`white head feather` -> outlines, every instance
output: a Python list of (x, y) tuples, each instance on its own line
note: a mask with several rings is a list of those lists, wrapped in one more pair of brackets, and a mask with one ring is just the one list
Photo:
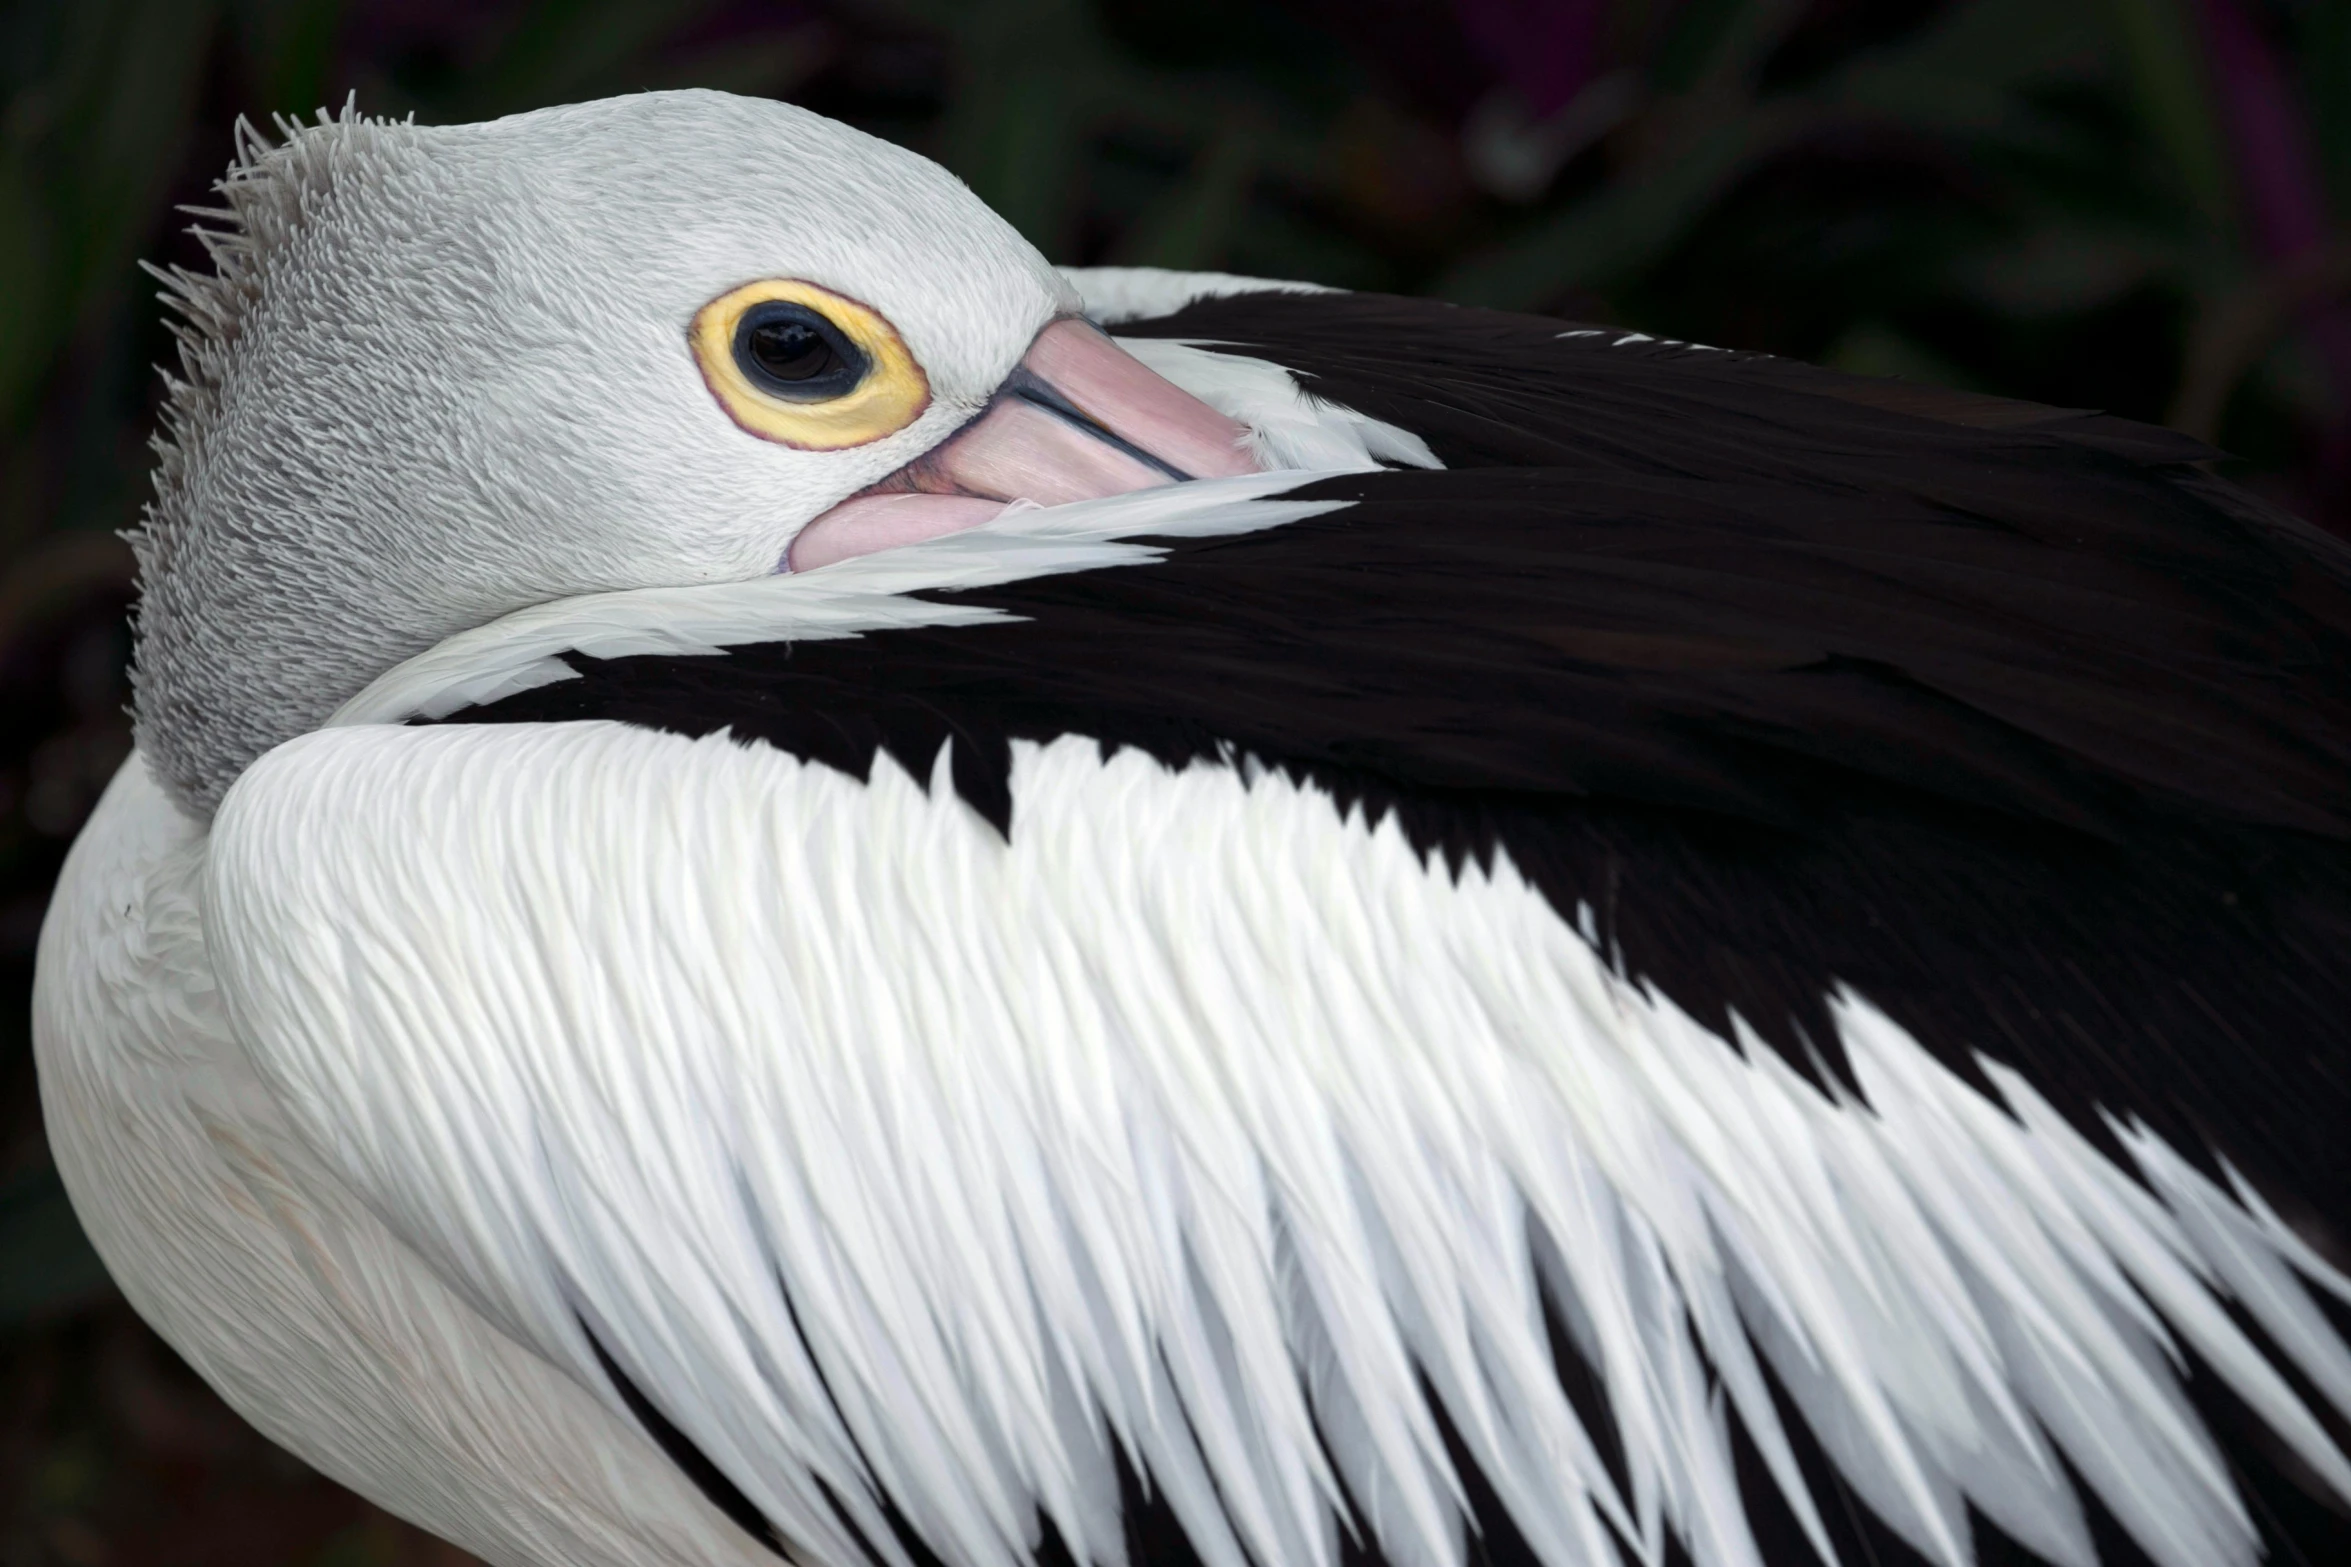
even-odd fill
[[(207, 815), (243, 766), (279, 742), (315, 727), (376, 675), (455, 632), (529, 605), (582, 593), (739, 580), (769, 573), (809, 519), (935, 445), (978, 412), (1043, 325), (1077, 298), (1041, 256), (949, 174), (927, 160), (799, 108), (708, 92), (669, 92), (556, 108), (484, 124), (436, 128), (344, 115), (286, 131), (274, 148), (248, 132), (222, 189), (228, 230), (207, 236), (219, 275), (166, 277), (183, 316), (183, 376), (172, 380), (155, 499), (137, 543), (143, 581), (136, 677), (138, 744), (183, 807)], [(897, 434), (844, 451), (803, 451), (746, 436), (705, 389), (686, 338), (695, 311), (728, 288), (771, 275), (807, 279), (869, 304), (892, 323), (930, 379), (931, 406)]]

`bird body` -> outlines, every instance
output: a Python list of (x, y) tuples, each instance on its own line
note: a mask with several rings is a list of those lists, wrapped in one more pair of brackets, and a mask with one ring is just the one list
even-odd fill
[[(687, 93), (430, 134), (340, 120), (252, 158), (247, 204), (284, 220), (232, 255), (200, 341), (144, 555), (140, 746), (76, 847), (44, 934), (36, 1028), (52, 1139), (79, 1211), (134, 1303), (242, 1412), (328, 1472), (496, 1563), (1304, 1567), (1857, 1560), (2229, 1563), (2327, 1539), (2351, 1493), (2341, 1222), (2351, 906), (2351, 550), (2209, 477), (2205, 448), (2159, 430), (1560, 323), (1207, 275), (1054, 272), (935, 171), (794, 111)], [(419, 341), (354, 472), (310, 388), (365, 389), (351, 334), (281, 301), (348, 300)], [(606, 190), (597, 238), (525, 277), (387, 262), (370, 246), (458, 190), (435, 230), (496, 257)], [(550, 402), (556, 364), (617, 366), (578, 416)], [(449, 318), (474, 357), (425, 376)]]

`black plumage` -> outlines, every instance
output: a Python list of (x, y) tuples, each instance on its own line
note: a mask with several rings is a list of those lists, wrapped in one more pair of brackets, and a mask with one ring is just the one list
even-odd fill
[(2114, 418), (1921, 388), (1549, 321), (1376, 296), (1260, 294), (1204, 302), (1121, 333), (1200, 340), (1286, 365), (1312, 393), (1420, 434), (1447, 466), (1325, 479), (1303, 493), (1353, 503), (1310, 520), (1242, 536), (1169, 541), (1159, 563), (1045, 577), (961, 594), (1017, 621), (739, 648), (726, 658), (573, 659), (583, 676), (454, 715), (461, 723), (611, 717), (694, 735), (728, 728), (863, 776), (882, 749), (922, 776), (949, 739), (957, 789), (1007, 833), (1052, 830), (1011, 816), (1009, 742), (1079, 733), (1176, 762), (1243, 752), (1321, 783), (1455, 861), (1502, 850), (1625, 968), (1727, 1033), (1732, 1013), (1816, 1079), (1846, 1078), (1825, 998), (1849, 986), (1971, 1077), (1979, 1053), (2013, 1066), (2112, 1152), (2107, 1115), (2139, 1119), (2209, 1168), (2230, 1163), (2325, 1244), (2351, 1196), (2351, 549), (2213, 476), (2214, 452), (2182, 436)]

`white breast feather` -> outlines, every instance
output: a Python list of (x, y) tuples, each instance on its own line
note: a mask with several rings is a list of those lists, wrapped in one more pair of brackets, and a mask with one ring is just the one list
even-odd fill
[[(2257, 1538), (2229, 1474), (2180, 1392), (2180, 1345), (2194, 1347), (2328, 1483), (2351, 1495), (2351, 1467), (2221, 1304), (2240, 1303), (2339, 1409), (2351, 1410), (2351, 1362), (2303, 1290), (2347, 1287), (2246, 1193), (2219, 1191), (2144, 1132), (2127, 1132), (2152, 1198), (1996, 1065), (2001, 1103), (1970, 1089), (1858, 996), (1833, 1006), (1867, 1104), (1825, 1097), (1750, 1039), (1744, 1054), (1620, 975), (1506, 863), (1453, 880), (1403, 839), (1244, 759), (1177, 770), (1082, 739), (1016, 747), (1010, 843), (952, 794), (879, 759), (870, 785), (769, 749), (598, 723), (444, 730), (330, 729), (273, 752), (232, 790), (214, 830), (205, 906), (224, 998), (261, 1078), (316, 1153), (486, 1314), (621, 1411), (576, 1323), (585, 1318), (642, 1388), (815, 1560), (856, 1559), (826, 1488), (885, 1555), (898, 1555), (870, 1497), (878, 1485), (949, 1561), (1024, 1565), (1042, 1508), (1079, 1559), (1123, 1567), (1111, 1444), (1138, 1454), (1213, 1566), (1333, 1567), (1341, 1483), (1399, 1563), (1463, 1567), (1460, 1495), (1420, 1377), (1546, 1564), (1607, 1563), (1613, 1523), (1655, 1561), (1670, 1529), (1703, 1567), (1756, 1561), (1735, 1482), (1727, 1420), (1742, 1419), (1800, 1521), (1818, 1526), (1745, 1335), (1789, 1388), (1847, 1483), (1933, 1560), (1970, 1560), (1964, 1500), (2061, 1565), (2093, 1560), (2061, 1452), (2159, 1563), (2251, 1563)], [(1607, 1383), (1630, 1475), (1621, 1495), (1552, 1374), (1538, 1284)]]
[(69, 857), (44, 928), (33, 1025), (49, 1140), (85, 1228), (135, 1307), (241, 1414), (317, 1468), (500, 1567), (773, 1567), (631, 1424), (607, 1416), (593, 1393), (475, 1312), (295, 1135), (222, 1015), (198, 910), (208, 843), (132, 756)]

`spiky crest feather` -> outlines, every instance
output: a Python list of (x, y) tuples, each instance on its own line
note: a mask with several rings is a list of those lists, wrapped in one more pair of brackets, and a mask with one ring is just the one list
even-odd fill
[(182, 519), (182, 488), (189, 463), (203, 448), (245, 317), (262, 297), (270, 265), (301, 229), (308, 205), (337, 178), (337, 154), (370, 128), (399, 123), (360, 115), (354, 92), (337, 115), (320, 108), (312, 125), (284, 115), (275, 116), (276, 142), (241, 115), (234, 123), (232, 164), (214, 186), (225, 206), (184, 205), (178, 210), (200, 220), (186, 230), (202, 247), (213, 270), (208, 273), (141, 260), (139, 266), (162, 285), (157, 300), (178, 319), (166, 321), (178, 350), (179, 373), (158, 365), (166, 390), (151, 448), (155, 452), (154, 497), (143, 510), (141, 524), (124, 532), (135, 551), (144, 580), (172, 547)]
[[(166, 390), (154, 436), (153, 496), (124, 537), (133, 549), (141, 592), (132, 612), (134, 655), (130, 677), (141, 743), (152, 753), (164, 750), (153, 738), (156, 679), (149, 635), (151, 621), (167, 621), (172, 612), (162, 588), (197, 525), (188, 484), (220, 419), (222, 400), (247, 320), (263, 300), (274, 267), (293, 246), (322, 196), (346, 175), (355, 144), (381, 128), (414, 122), (361, 116), (353, 93), (337, 114), (320, 107), (311, 125), (284, 114), (274, 117), (275, 141), (241, 115), (234, 124), (231, 164), (214, 186), (223, 206), (184, 205), (180, 210), (199, 220), (187, 230), (204, 249), (210, 272), (142, 260), (139, 265), (162, 285), (157, 299), (176, 320), (166, 319), (177, 346), (179, 370), (157, 366)], [(182, 776), (174, 792), (184, 807), (208, 808), (213, 800)]]

